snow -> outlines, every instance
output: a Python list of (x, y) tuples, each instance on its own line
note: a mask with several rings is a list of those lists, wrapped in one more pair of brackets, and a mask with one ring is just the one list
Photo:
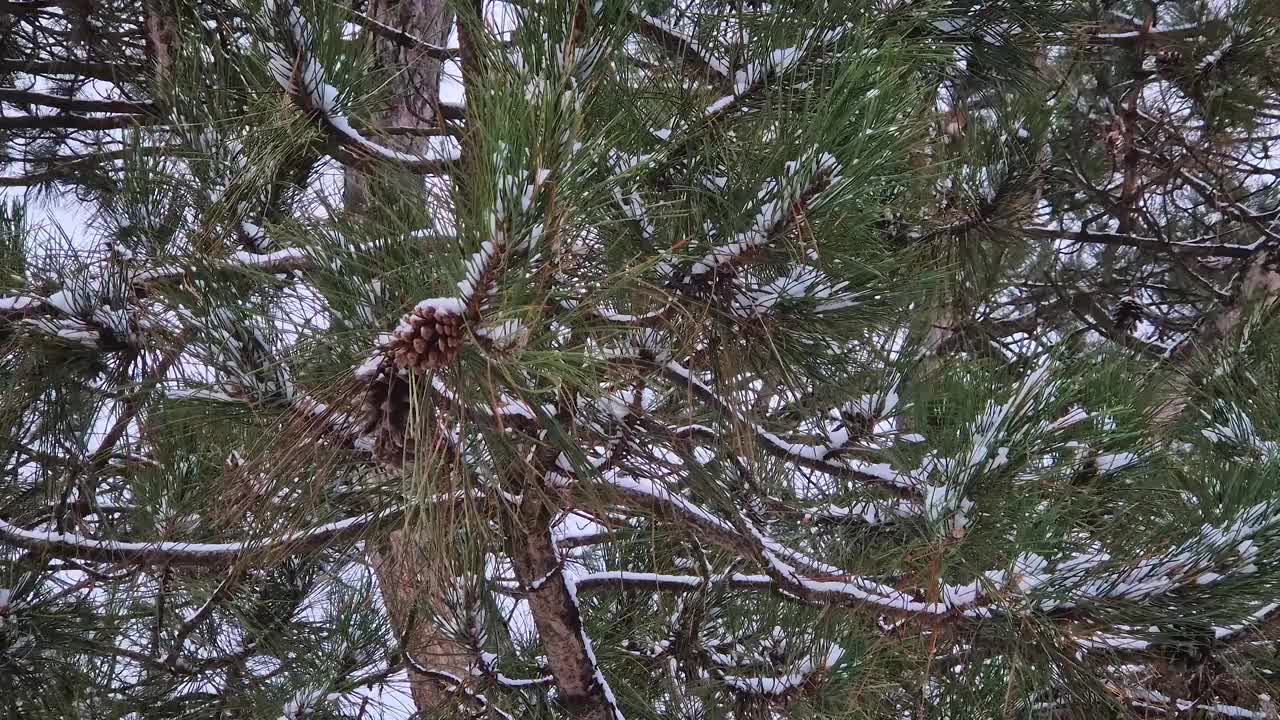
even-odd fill
[(290, 261), (303, 261), (308, 257), (302, 248), (286, 248), (281, 250), (263, 254), (238, 251), (231, 256), (234, 262), (241, 265), (251, 267), (271, 266), (279, 264), (286, 264)]
[(673, 585), (680, 585), (693, 589), (701, 587), (705, 581), (701, 578), (694, 576), (676, 575), (626, 571), (599, 571), (578, 576), (575, 581), (579, 584), (596, 583), (607, 583), (608, 581), (623, 582), (634, 584)]
[[(579, 623), (579, 632), (587, 658), (593, 670), (593, 677), (605, 697), (613, 716), (617, 720), (625, 720), (612, 689), (600, 669), (590, 638), (582, 627), (582, 623)], [(573, 578), (567, 575), (562, 575), (565, 589), (576, 612), (580, 613), (580, 605), (578, 599), (576, 583)]]
[(336, 534), (346, 530), (365, 527), (395, 515), (394, 510), (363, 514), (299, 531), (294, 531), (256, 541), (229, 543), (149, 542), (131, 542), (93, 539), (78, 534), (47, 530), (28, 530), (0, 519), (0, 537), (10, 542), (34, 546), (62, 546), (74, 551), (95, 551), (114, 554), (168, 554), (179, 556), (230, 558), (244, 553), (289, 545)]
[(1072, 426), (1085, 421), (1090, 417), (1087, 411), (1080, 408), (1072, 408), (1066, 415), (1049, 425), (1047, 429), (1050, 432), (1058, 432)]
[(415, 310), (422, 312), (433, 311), (460, 315), (464, 313), (465, 307), (462, 301), (457, 298), (451, 297), (436, 297), (424, 299), (415, 305)]
[(726, 63), (715, 57), (709, 52), (703, 48), (689, 35), (676, 29), (676, 27), (650, 14), (642, 18), (644, 22), (653, 26), (679, 39), (689, 51), (693, 53), (716, 73), (726, 78), (731, 75), (730, 69)]
[(328, 694), (325, 690), (317, 688), (301, 689), (284, 705), (281, 720), (306, 720), (318, 714), (321, 704), (327, 700), (336, 700), (341, 697), (338, 693)]
[(30, 296), (20, 296), (0, 297), (0, 311), (21, 311), (43, 303), (42, 299)]
[(476, 334), (491, 341), (497, 348), (511, 348), (518, 344), (527, 331), (519, 320), (507, 320), (479, 329)]
[(1214, 67), (1231, 48), (1235, 39), (1233, 36), (1228, 35), (1224, 41), (1214, 50), (1200, 61), (1196, 68), (1200, 72), (1206, 72)]
[(1140, 458), (1136, 454), (1125, 452), (1099, 455), (1093, 460), (1100, 473), (1104, 474), (1113, 472), (1133, 466), (1139, 463)]
[(1077, 645), (1086, 650), (1124, 650), (1137, 651), (1149, 649), (1151, 642), (1134, 637), (1099, 633), (1087, 638), (1076, 638), (1075, 641)]
[(1176, 708), (1180, 713), (1193, 713), (1256, 720), (1268, 720), (1273, 716), (1267, 713), (1230, 705), (1197, 701), (1175, 700), (1161, 692), (1138, 688), (1113, 688), (1119, 695), (1128, 699), (1131, 704), (1163, 712)]
[(65, 288), (47, 297), (47, 303), (67, 315), (76, 315), (93, 304), (85, 292), (69, 288)]
[(869, 293), (854, 293), (844, 292), (849, 283), (832, 281), (817, 269), (809, 266), (794, 266), (777, 278), (754, 288), (744, 289), (737, 294), (733, 301), (732, 311), (741, 317), (765, 316), (782, 300), (808, 300), (813, 306), (813, 312), (820, 314), (845, 309), (854, 306)]
[(721, 112), (727, 107), (737, 100), (738, 95), (725, 95), (706, 107), (704, 114), (709, 116), (717, 114)]
[[(322, 114), (326, 123), (337, 133), (364, 152), (378, 158), (400, 163), (414, 164), (424, 159), (418, 155), (404, 152), (387, 147), (368, 139), (352, 126), (348, 118), (338, 110), (339, 90), (325, 81), (326, 69), (308, 54), (297, 64), (296, 71), (299, 87), (294, 87), (295, 65), (289, 58), (293, 54), (288, 47), (273, 49), (270, 65), (271, 74), (287, 92), (300, 92), (306, 96), (313, 108)], [(288, 22), (294, 43), (300, 51), (306, 53), (312, 45), (310, 28), (296, 7), (290, 6), (288, 10)], [(455, 160), (460, 159), (460, 145), (456, 138), (448, 136), (434, 136), (430, 138), (430, 159)], [(271, 0), (263, 7), (270, 16), (276, 9), (276, 0)]]
[(1244, 410), (1233, 403), (1219, 402), (1216, 407), (1217, 411), (1224, 416), (1224, 423), (1216, 423), (1209, 428), (1202, 431), (1203, 436), (1212, 442), (1234, 445), (1251, 450), (1261, 456), (1266, 461), (1280, 457), (1280, 445), (1273, 441), (1265, 440), (1258, 435), (1252, 420)]
[(836, 595), (871, 604), (887, 609), (902, 612), (941, 615), (948, 613), (949, 609), (945, 603), (928, 603), (916, 601), (908, 595), (890, 586), (881, 584), (865, 578), (853, 577), (843, 581), (814, 580), (807, 578), (799, 578), (799, 584), (804, 590), (821, 595)]
[(810, 510), (805, 514), (805, 521), (810, 522), (816, 519), (823, 520), (844, 520), (857, 519), (863, 523), (873, 526), (888, 525), (902, 518), (919, 516), (923, 511), (917, 503), (906, 501), (866, 501), (844, 506), (830, 504)]
[(779, 696), (800, 687), (816, 673), (831, 669), (840, 661), (844, 653), (843, 649), (833, 646), (828, 651), (825, 657), (820, 659), (812, 657), (803, 660), (794, 671), (780, 677), (753, 677), (726, 675), (721, 678), (725, 684), (734, 689), (743, 692), (775, 696)]
[(362, 362), (356, 369), (354, 373), (355, 378), (361, 381), (366, 382), (373, 380), (383, 365), (384, 357), (380, 354), (373, 354)]
[(475, 293), (483, 289), (480, 284), (483, 277), (492, 267), (496, 258), (505, 247), (502, 238), (496, 233), (496, 224), (493, 230), (493, 240), (487, 240), (481, 243), (481, 248), (471, 255), (464, 268), (464, 279), (457, 284), (462, 301), (467, 303), (471, 302)]
[(42, 333), (64, 341), (90, 347), (97, 347), (101, 339), (100, 333), (95, 329), (91, 328), (79, 320), (69, 319), (59, 319), (39, 318), (24, 321), (25, 326), (30, 327)]
[(1214, 633), (1215, 639), (1227, 639), (1241, 632), (1266, 619), (1280, 607), (1280, 603), (1275, 602), (1265, 604), (1249, 615), (1245, 623), (1235, 625), (1214, 627)]
[(712, 248), (703, 258), (693, 264), (685, 281), (687, 285), (693, 283), (705, 275), (736, 259), (744, 254), (769, 242), (779, 226), (788, 216), (792, 205), (821, 174), (834, 174), (838, 169), (834, 159), (830, 154), (815, 152), (805, 159), (786, 162), (783, 176), (772, 178), (765, 183), (758, 193), (756, 201), (756, 213), (749, 228), (734, 235), (731, 241)]

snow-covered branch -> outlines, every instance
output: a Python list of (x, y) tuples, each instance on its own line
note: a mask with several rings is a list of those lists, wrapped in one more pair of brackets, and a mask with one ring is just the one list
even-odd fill
[(460, 146), (455, 138), (448, 136), (431, 136), (431, 153), (427, 156), (401, 151), (367, 138), (353, 126), (351, 119), (340, 108), (338, 89), (327, 82), (328, 72), (314, 55), (312, 30), (292, 0), (270, 0), (264, 9), (273, 22), (283, 25), (284, 44), (272, 52), (270, 67), (272, 75), (299, 107), (318, 123), (343, 151), (335, 155), (343, 163), (359, 166), (369, 161), (390, 163), (413, 172), (428, 174), (448, 174), (461, 158)]
[(205, 543), (174, 541), (141, 542), (91, 538), (80, 534), (44, 529), (30, 530), (0, 519), (0, 544), (20, 548), (41, 554), (112, 564), (225, 565), (244, 560), (265, 560), (278, 553), (290, 554), (311, 552), (340, 542), (355, 540), (399, 521), (402, 511), (397, 509), (363, 514), (297, 531), (291, 531), (260, 539), (226, 543)]

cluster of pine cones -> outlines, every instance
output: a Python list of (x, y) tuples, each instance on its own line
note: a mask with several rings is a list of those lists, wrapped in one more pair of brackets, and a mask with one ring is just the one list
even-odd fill
[(405, 315), (393, 334), (393, 338), (384, 348), (388, 356), (392, 358), (397, 368), (422, 373), (449, 365), (457, 358), (461, 341), (462, 327), (462, 316), (452, 308), (434, 305), (425, 301)]
[(382, 346), (383, 361), (362, 379), (367, 385), (362, 404), (361, 433), (373, 440), (373, 451), (378, 460), (397, 468), (415, 454), (414, 439), (408, 431), (411, 393), (409, 374), (421, 375), (452, 364), (458, 356), (464, 327), (461, 304), (449, 299), (424, 301), (404, 316), (390, 338)]

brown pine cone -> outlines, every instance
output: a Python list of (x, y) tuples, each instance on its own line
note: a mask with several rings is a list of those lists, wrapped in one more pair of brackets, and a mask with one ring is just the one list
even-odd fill
[(373, 439), (373, 453), (379, 461), (398, 468), (407, 456), (411, 457), (413, 452), (413, 442), (407, 431), (410, 407), (410, 385), (400, 372), (386, 363), (371, 377), (363, 398), (361, 424), (362, 434)]
[(461, 343), (463, 320), (460, 304), (451, 299), (425, 300), (403, 317), (391, 340), (384, 349), (393, 360), (397, 368), (404, 369), (420, 374), (449, 365), (456, 359)]

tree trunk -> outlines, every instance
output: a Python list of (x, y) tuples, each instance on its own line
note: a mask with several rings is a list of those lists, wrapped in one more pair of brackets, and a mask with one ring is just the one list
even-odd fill
[[(442, 127), (442, 119), (438, 112), (442, 62), (426, 48), (407, 48), (392, 40), (375, 34), (372, 38), (373, 50), (378, 66), (390, 72), (390, 79), (386, 86), (389, 95), (385, 108), (371, 119), (376, 128), (429, 129)], [(454, 15), (445, 0), (372, 0), (369, 13), (373, 20), (437, 47), (445, 46), (453, 24)], [(350, 212), (366, 211), (378, 180), (348, 167), (345, 177), (345, 205)], [(388, 135), (378, 139), (378, 143), (406, 152), (425, 155), (430, 140), (416, 135)], [(417, 192), (405, 196), (418, 198), (423, 180), (418, 176), (412, 176)]]
[[(383, 599), (394, 629), (403, 641), (403, 651), (410, 654), (419, 665), (467, 678), (472, 660), (470, 651), (445, 634), (433, 619), (449, 612), (444, 599), (453, 578), (444, 576), (439, 566), (424, 559), (431, 556), (422, 539), (411, 528), (396, 532), (369, 552), (378, 579)], [(419, 129), (439, 127), (438, 105), (441, 62), (422, 48), (408, 48), (375, 34), (371, 39), (377, 63), (391, 78), (387, 86), (390, 94), (384, 109), (371, 117), (375, 128)], [(453, 14), (444, 0), (372, 0), (368, 11), (373, 20), (431, 44), (443, 47), (453, 23)], [(344, 199), (347, 211), (361, 215), (368, 212), (382, 179), (350, 169), (346, 170)], [(411, 693), (419, 712), (444, 707), (455, 700), (439, 682), (410, 671)], [(428, 141), (415, 135), (379, 136), (379, 142), (403, 151), (425, 154)], [(410, 202), (425, 200), (420, 176), (410, 176), (407, 181), (415, 183)], [(404, 194), (401, 187), (387, 197)]]
[[(370, 552), (370, 559), (378, 579), (383, 599), (394, 630), (403, 640), (402, 651), (410, 655), (421, 666), (447, 672), (464, 679), (468, 676), (472, 659), (470, 651), (442, 632), (434, 619), (435, 615), (450, 612), (444, 600), (450, 579), (440, 574), (440, 566), (426, 561), (428, 549), (411, 528), (392, 533), (388, 539)], [(441, 708), (455, 701), (440, 682), (410, 670), (410, 690), (416, 707), (420, 713)]]
[(157, 95), (165, 95), (171, 90), (180, 42), (178, 11), (175, 0), (147, 0), (144, 2), (147, 55), (153, 66), (154, 78), (153, 84)]

